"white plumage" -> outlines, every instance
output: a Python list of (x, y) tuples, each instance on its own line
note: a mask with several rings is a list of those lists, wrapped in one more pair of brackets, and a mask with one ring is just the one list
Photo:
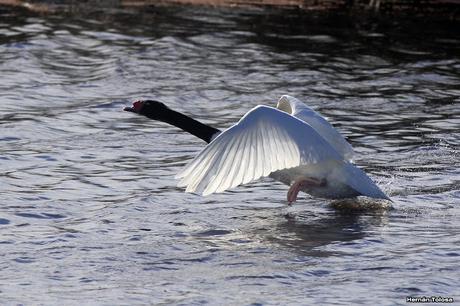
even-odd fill
[(196, 192), (204, 195), (219, 192), (268, 176), (291, 186), (287, 197), (290, 202), (295, 201), (298, 192), (303, 191), (315, 196), (330, 198), (344, 198), (362, 195), (371, 197), (388, 199), (386, 195), (380, 190), (364, 172), (349, 162), (353, 156), (353, 150), (350, 144), (320, 115), (295, 98), (286, 95), (281, 97), (276, 108), (265, 106), (258, 106), (249, 111), (238, 123), (221, 133), (198, 154), (176, 177), (180, 179), (179, 186), (186, 187), (186, 192)]
[(296, 98), (284, 94), (278, 101), (277, 108), (305, 122), (315, 129), (336, 151), (342, 155), (344, 159), (351, 161), (354, 155), (354, 152), (352, 147), (334, 127), (322, 116)]

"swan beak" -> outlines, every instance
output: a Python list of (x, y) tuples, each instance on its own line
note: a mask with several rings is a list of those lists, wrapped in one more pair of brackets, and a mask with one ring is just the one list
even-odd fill
[(139, 113), (141, 108), (143, 107), (143, 102), (141, 101), (134, 101), (132, 106), (130, 107), (124, 107), (123, 110), (126, 111), (135, 113)]
[(124, 107), (123, 110), (125, 111), (132, 112), (136, 113), (135, 109), (132, 107)]

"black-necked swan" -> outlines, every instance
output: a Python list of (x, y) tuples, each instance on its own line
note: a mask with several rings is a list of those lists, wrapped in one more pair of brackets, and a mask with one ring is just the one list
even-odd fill
[(135, 101), (132, 107), (125, 107), (124, 110), (144, 115), (152, 119), (170, 123), (206, 141), (208, 144), (176, 177), (181, 179), (178, 186), (186, 188), (186, 192), (193, 192), (205, 195), (222, 192), (228, 189), (268, 176), (291, 187), (286, 195), (289, 203), (294, 203), (300, 190), (318, 198), (341, 199), (362, 196), (390, 200), (365, 173), (351, 162), (354, 153), (352, 147), (343, 137), (325, 118), (294, 97), (283, 95), (278, 102), (276, 108), (262, 105), (256, 106), (248, 112), (235, 124), (222, 132), (169, 108), (161, 102), (149, 100)]

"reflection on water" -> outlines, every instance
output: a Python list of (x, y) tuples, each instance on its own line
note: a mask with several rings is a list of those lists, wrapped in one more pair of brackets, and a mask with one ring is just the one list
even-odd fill
[(281, 245), (291, 250), (295, 250), (301, 254), (307, 254), (311, 256), (332, 256), (337, 254), (328, 254), (327, 251), (321, 250), (320, 246), (326, 246), (335, 242), (350, 242), (364, 238), (363, 225), (359, 221), (359, 215), (321, 214), (319, 217), (311, 214), (303, 214), (292, 216), (288, 214), (282, 222), (271, 224), (266, 224), (266, 229), (265, 227), (258, 230), (261, 236), (265, 237), (266, 240), (272, 243)]
[[(369, 304), (379, 298), (389, 304), (404, 304), (406, 295), (455, 296), (458, 282), (460, 177), (459, 167), (460, 86), (460, 39), (452, 25), (393, 22), (353, 21), (341, 16), (319, 18), (290, 11), (264, 11), (206, 10), (177, 7), (84, 16), (33, 16), (18, 12), (0, 11), (0, 188), (2, 203), (0, 210), (1, 253), (0, 303), (85, 304), (200, 304), (329, 304)], [(355, 212), (336, 210), (323, 201), (305, 196), (292, 207), (285, 208), (286, 187), (267, 179), (206, 198), (188, 194), (176, 186), (175, 173), (203, 147), (204, 143), (170, 126), (120, 111), (134, 99), (156, 97), (170, 106), (218, 128), (225, 128), (238, 120), (247, 110), (260, 103), (274, 105), (281, 94), (295, 95), (326, 116), (352, 143), (358, 155), (356, 160), (394, 200), (394, 210)]]

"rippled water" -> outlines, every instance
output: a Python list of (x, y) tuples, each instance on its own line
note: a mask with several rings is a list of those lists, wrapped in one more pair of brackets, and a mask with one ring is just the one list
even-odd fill
[[(141, 12), (119, 11), (81, 16), (35, 16), (7, 10), (0, 11), (0, 200), (0, 303), (88, 305), (191, 304), (275, 305), (352, 304), (406, 305), (406, 296), (446, 296), (459, 301), (460, 217), (460, 40), (454, 26), (413, 23), (356, 21), (340, 17), (299, 16), (296, 12), (235, 11), (165, 8)], [(356, 161), (394, 199), (394, 210), (383, 212), (345, 212), (332, 208), (327, 201), (304, 196), (291, 208), (286, 208), (286, 187), (267, 179), (222, 194), (205, 197), (185, 193), (175, 185), (174, 174), (204, 146), (203, 142), (168, 125), (120, 111), (134, 99), (157, 97), (173, 108), (221, 129), (229, 126), (253, 106), (262, 103), (274, 105), (281, 94), (292, 94), (327, 116), (350, 141), (358, 154)]]

